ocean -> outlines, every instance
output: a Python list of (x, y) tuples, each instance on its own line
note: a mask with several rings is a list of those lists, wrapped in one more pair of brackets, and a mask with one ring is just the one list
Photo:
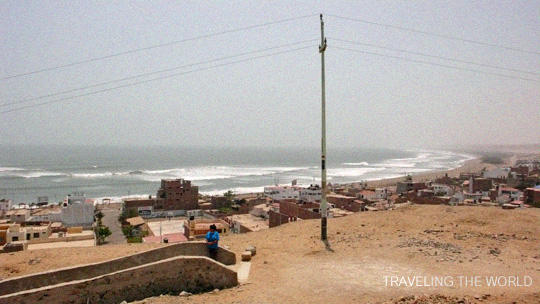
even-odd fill
[[(35, 146), (28, 147), (16, 146), (3, 146), (0, 156), (0, 198), (12, 199), (16, 204), (37, 202), (37, 196), (48, 196), (50, 204), (61, 201), (69, 194), (83, 192), (89, 198), (116, 200), (125, 197), (131, 197), (155, 195), (162, 179), (181, 178), (192, 181), (202, 194), (222, 194), (229, 190), (238, 193), (262, 192), (264, 186), (289, 184), (296, 179), (299, 185), (320, 184), (320, 148), (214, 148), (136, 147)], [(396, 177), (423, 172), (455, 168), (475, 156), (447, 151), (350, 148), (329, 149), (327, 153), (327, 177), (329, 183), (340, 183)]]

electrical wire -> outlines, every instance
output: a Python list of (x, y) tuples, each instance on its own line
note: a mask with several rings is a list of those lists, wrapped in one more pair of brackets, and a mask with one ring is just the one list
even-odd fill
[(366, 54), (384, 57), (413, 62), (431, 65), (448, 68), (467, 71), (479, 73), (483, 74), (499, 76), (509, 78), (529, 81), (536, 82), (540, 82), (540, 80), (520, 77), (501, 74), (470, 69), (441, 64), (424, 61), (417, 60), (400, 57), (370, 52), (352, 49), (335, 46), (331, 47), (336, 49), (349, 51)]
[(243, 56), (277, 49), (296, 45), (311, 42), (318, 40), (319, 39), (313, 39), (269, 48), (258, 50), (248, 52), (209, 60), (176, 67), (153, 72), (138, 75), (124, 78), (82, 87), (60, 92), (35, 97), (23, 100), (0, 104), (0, 108), (8, 106), (46, 98), (79, 91), (97, 87), (115, 83), (124, 81), (153, 75), (190, 67), (214, 62)]
[(262, 58), (269, 57), (281, 54), (289, 53), (305, 49), (315, 47), (313, 46), (306, 46), (289, 50), (277, 52), (270, 54), (262, 55), (245, 59), (230, 62), (221, 64), (214, 65), (209, 67), (201, 68), (189, 71), (159, 77), (151, 79), (123, 85), (78, 95), (63, 98), (31, 105), (21, 107), (0, 112), (0, 114), (4, 114), (18, 111), (34, 107), (38, 107), (63, 101), (96, 94), (136, 85), (150, 82), (174, 77), (187, 74), (210, 69), (249, 61)]
[(211, 34), (204, 35), (180, 40), (170, 42), (151, 46), (117, 53), (89, 59), (66, 64), (34, 71), (8, 76), (0, 78), (0, 80), (5, 80), (53, 70), (101, 60), (138, 52), (172, 45), (190, 41), (212, 37), (246, 30), (262, 27), (275, 24), (283, 23), (315, 16), (318, 16), (318, 14), (310, 14), (312, 15), (307, 15), (270, 22), (233, 29)]
[(423, 56), (440, 59), (469, 64), (486, 67), (504, 70), (508, 71), (524, 73), (534, 75), (540, 75), (540, 73), (533, 72), (516, 69), (508, 68), (480, 63), (468, 61), (461, 60), (448, 57), (432, 55), (423, 53), (415, 52), (387, 47), (375, 45), (346, 40), (334, 38), (328, 38), (336, 41), (343, 42), (360, 45), (385, 49), (406, 53)]
[(328, 14), (326, 16), (334, 17), (335, 18), (364, 23), (374, 25), (396, 29), (433, 36), (438, 37), (459, 41), (471, 43), (486, 46), (515, 51), (532, 54), (540, 55), (540, 52), (535, 51), (531, 51), (517, 48), (494, 44), (487, 43), (479, 41), (469, 39), (465, 39), (457, 37), (446, 35), (439, 34), (425, 31), (408, 28), (375, 22), (359, 19), (341, 16)]

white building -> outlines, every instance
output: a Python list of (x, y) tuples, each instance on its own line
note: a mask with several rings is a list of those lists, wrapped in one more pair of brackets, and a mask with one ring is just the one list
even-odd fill
[(309, 187), (305, 188), (297, 186), (276, 186), (264, 187), (264, 194), (274, 200), (282, 200), (289, 199), (300, 200), (308, 202), (320, 201), (322, 198), (322, 190), (320, 186), (316, 185), (310, 185)]
[(454, 195), (455, 192), (453, 188), (447, 185), (441, 184), (432, 184), (431, 187), (435, 195), (450, 196)]
[(300, 197), (299, 187), (287, 186), (271, 186), (269, 187), (264, 187), (264, 193), (266, 196), (271, 198), (275, 200), (294, 199), (298, 200)]
[(483, 172), (482, 177), (487, 178), (507, 179), (511, 171), (511, 169), (509, 168), (496, 168), (491, 170)]
[(304, 188), (299, 188), (299, 198), (300, 200), (310, 202), (321, 201), (322, 197), (322, 189), (320, 186), (316, 185), (310, 185), (310, 187)]
[(375, 191), (375, 199), (387, 199), (391, 194), (392, 193), (385, 188), (376, 188)]
[(11, 209), (12, 207), (12, 200), (11, 200), (4, 199), (0, 200), (0, 211), (4, 211), (5, 212)]
[(94, 214), (95, 208), (93, 200), (89, 200), (82, 194), (75, 193), (75, 195), (69, 196), (64, 200), (63, 207), (61, 213), (61, 221), (65, 227), (71, 227), (80, 226), (87, 227), (92, 226), (94, 219)]

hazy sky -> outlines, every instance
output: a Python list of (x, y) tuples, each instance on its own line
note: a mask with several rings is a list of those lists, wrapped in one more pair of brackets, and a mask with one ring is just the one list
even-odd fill
[[(328, 44), (326, 58), (328, 146), (373, 147), (430, 147), (444, 145), (539, 143), (540, 136), (540, 1), (380, 1), (371, 1), (0, 1), (0, 112), (84, 94), (88, 95), (45, 105), (1, 114), (0, 144), (174, 145), (179, 146), (318, 146), (320, 142), (320, 30), (319, 13), (323, 13)], [(8, 77), (162, 44), (169, 45), (12, 78)], [(93, 94), (89, 93), (179, 73), (185, 74)], [(98, 86), (98, 84), (174, 68), (175, 70)], [(425, 32), (485, 43), (479, 44), (419, 33)], [(288, 52), (232, 64), (227, 63), (284, 51)], [(243, 28), (294, 18), (299, 19), (236, 31)], [(487, 44), (523, 50), (528, 52), (494, 47)], [(70, 90), (74, 92), (45, 97)]]

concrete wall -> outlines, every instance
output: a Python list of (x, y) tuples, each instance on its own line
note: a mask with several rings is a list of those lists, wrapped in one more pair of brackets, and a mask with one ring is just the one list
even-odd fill
[[(0, 304), (53, 303), (57, 304), (68, 303), (79, 303), (83, 304), (96, 303), (119, 303), (123, 301), (135, 301), (162, 294), (172, 294), (177, 295), (182, 291), (198, 293), (212, 290), (216, 288), (220, 289), (233, 287), (238, 285), (237, 273), (221, 264), (206, 257), (184, 257), (180, 256), (92, 278), (25, 291), (0, 297)], [(77, 266), (70, 270), (75, 273), (81, 271)]]
[[(4, 295), (8, 293), (13, 293), (36, 288), (63, 283), (75, 280), (83, 280), (92, 278), (114, 272), (178, 256), (204, 256), (209, 257), (209, 253), (205, 242), (185, 242), (171, 245), (124, 257), (103, 262), (84, 265), (76, 267), (72, 267), (55, 270), (14, 278), (0, 281), (0, 295)], [(236, 263), (236, 255), (232, 252), (219, 247), (217, 258), (218, 261), (226, 265), (232, 265)]]
[(95, 238), (95, 234), (87, 234), (83, 235), (72, 235), (61, 237), (48, 238), (40, 239), (33, 239), (28, 243), (31, 244), (40, 244), (44, 243), (63, 242), (77, 241), (86, 240), (90, 240)]

